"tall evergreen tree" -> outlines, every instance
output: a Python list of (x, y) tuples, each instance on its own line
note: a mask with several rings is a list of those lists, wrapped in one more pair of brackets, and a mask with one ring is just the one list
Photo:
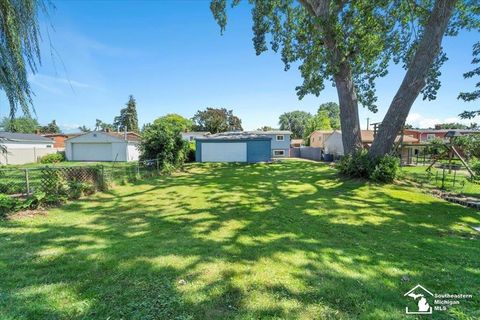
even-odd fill
[(131, 94), (125, 108), (121, 109), (119, 116), (115, 117), (114, 121), (113, 126), (120, 130), (125, 130), (135, 132), (139, 132), (138, 119), (136, 107), (136, 101)]

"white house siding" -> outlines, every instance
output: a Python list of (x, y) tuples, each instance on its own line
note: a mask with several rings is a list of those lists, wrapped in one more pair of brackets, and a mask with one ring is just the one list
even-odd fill
[(14, 143), (8, 142), (2, 142), (1, 144), (7, 148), (10, 149), (30, 149), (34, 148), (38, 149), (45, 148), (52, 148), (53, 146), (53, 142), (49, 143), (45, 143), (41, 142), (37, 143), (31, 142), (25, 142), (19, 141)]
[(139, 150), (138, 145), (137, 143), (128, 143), (127, 148), (127, 161), (135, 161), (139, 160), (139, 156), (140, 154)]
[(325, 149), (325, 154), (342, 155), (344, 155), (344, 152), (342, 138), (342, 134), (337, 131), (335, 131), (326, 139), (324, 143)]
[(7, 148), (7, 152), (0, 151), (0, 165), (8, 165), (6, 164), (14, 165), (18, 165), (39, 162), (40, 158), (48, 154), (57, 153), (57, 149), (53, 148), (39, 147), (40, 148), (34, 147), (28, 148)]

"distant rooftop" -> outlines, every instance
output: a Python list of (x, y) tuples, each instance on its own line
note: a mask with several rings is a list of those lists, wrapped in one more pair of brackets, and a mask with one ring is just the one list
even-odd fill
[(265, 131), (257, 130), (254, 130), (250, 131), (233, 131), (218, 133), (218, 135), (267, 135), (277, 134), (280, 135), (291, 135), (292, 133), (291, 131), (285, 130), (277, 130)]
[(53, 143), (53, 140), (39, 135), (33, 134), (20, 133), (6, 132), (0, 132), (0, 140), (4, 140), (13, 142), (18, 141), (18, 142), (23, 141), (42, 142), (49, 143)]

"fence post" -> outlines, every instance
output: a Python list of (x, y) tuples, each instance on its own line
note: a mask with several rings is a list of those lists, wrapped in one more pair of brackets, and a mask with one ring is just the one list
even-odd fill
[(444, 189), (445, 187), (445, 166), (443, 167), (442, 178), (442, 187), (440, 188)]
[(30, 191), (29, 176), (29, 171), (26, 167), (25, 171), (25, 175), (26, 189), (27, 196), (30, 195)]
[(455, 186), (456, 178), (456, 174), (457, 170), (454, 170), (454, 176), (453, 185), (453, 189)]
[(105, 180), (104, 171), (104, 165), (100, 165), (101, 177), (101, 186), (102, 190), (105, 190), (106, 188)]

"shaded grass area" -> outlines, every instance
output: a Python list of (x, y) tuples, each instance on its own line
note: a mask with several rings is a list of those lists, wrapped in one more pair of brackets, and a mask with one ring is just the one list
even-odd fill
[(183, 172), (173, 176), (120, 187), (109, 193), (78, 201), (52, 211), (46, 217), (0, 222), (0, 319), (214, 319), (296, 318), (301, 319), (403, 319), (405, 308), (410, 302), (402, 295), (419, 282), (434, 293), (458, 293), (473, 294), (474, 298), (444, 313), (435, 313), (435, 319), (475, 319), (479, 317), (480, 267), (480, 237), (470, 226), (480, 224), (480, 215), (476, 212), (423, 194), (403, 186), (377, 186), (354, 180), (346, 181), (338, 177), (336, 172), (323, 164), (303, 161), (289, 161), (273, 164), (238, 165), (234, 164), (192, 164)]
[(444, 190), (461, 194), (480, 198), (480, 180), (477, 182), (473, 182), (468, 179), (470, 176), (466, 170), (451, 170), (433, 167), (430, 173), (426, 172), (426, 166), (419, 166), (417, 167), (402, 167), (401, 174), (402, 178), (412, 180), (422, 185), (422, 187), (429, 188), (444, 189)]

